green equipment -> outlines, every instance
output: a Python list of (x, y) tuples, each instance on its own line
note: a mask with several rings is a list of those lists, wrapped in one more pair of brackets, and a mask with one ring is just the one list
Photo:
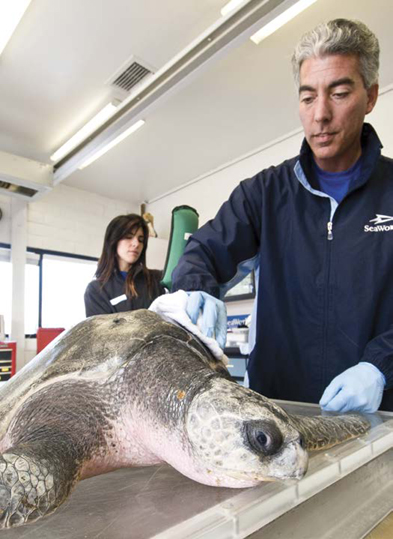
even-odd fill
[(172, 287), (172, 273), (184, 251), (188, 239), (198, 228), (198, 222), (199, 216), (195, 208), (185, 205), (175, 207), (172, 211), (171, 232), (163, 276), (161, 284), (170, 291)]

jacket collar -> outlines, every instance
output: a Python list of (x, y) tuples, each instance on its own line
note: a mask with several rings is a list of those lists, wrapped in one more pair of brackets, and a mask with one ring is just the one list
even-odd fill
[[(350, 188), (350, 191), (359, 187), (367, 181), (375, 167), (378, 159), (381, 153), (382, 144), (374, 128), (369, 123), (364, 123), (361, 136), (362, 154), (362, 169), (358, 179)], [(300, 152), (300, 161), (303, 169), (310, 182), (313, 186), (312, 162), (312, 151), (305, 138), (304, 137)]]
[[(143, 267), (141, 263), (137, 263), (137, 267), (135, 269), (134, 278), (140, 273), (143, 271)], [(120, 272), (116, 267), (114, 271), (114, 272), (117, 278), (123, 280), (123, 278)]]

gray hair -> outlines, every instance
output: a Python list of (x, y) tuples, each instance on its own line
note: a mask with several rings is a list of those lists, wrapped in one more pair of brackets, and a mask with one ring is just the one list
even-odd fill
[(359, 58), (360, 72), (365, 88), (368, 89), (374, 84), (378, 82), (379, 56), (380, 50), (378, 40), (372, 31), (362, 22), (344, 19), (336, 19), (325, 23), (320, 24), (313, 30), (303, 35), (301, 39), (296, 47), (292, 57), (292, 62), (293, 72), (296, 84), (299, 86), (300, 70), (303, 61), (311, 57), (323, 57), (327, 55), (341, 54), (342, 55), (355, 55)]

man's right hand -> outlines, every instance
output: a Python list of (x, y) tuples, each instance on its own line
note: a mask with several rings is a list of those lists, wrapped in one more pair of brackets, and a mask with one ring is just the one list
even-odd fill
[(180, 290), (174, 293), (165, 294), (157, 298), (148, 309), (175, 321), (187, 329), (199, 338), (211, 351), (216, 358), (220, 360), (223, 359), (223, 349), (225, 346), (227, 325), (225, 304), (221, 301), (204, 292), (187, 292)]
[[(205, 292), (198, 291), (187, 292), (188, 298), (186, 309), (188, 315), (193, 323), (199, 327), (203, 334), (216, 340), (221, 348), (224, 349), (226, 341), (227, 327), (227, 316), (225, 304), (221, 301)], [(200, 321), (198, 316), (201, 316)]]

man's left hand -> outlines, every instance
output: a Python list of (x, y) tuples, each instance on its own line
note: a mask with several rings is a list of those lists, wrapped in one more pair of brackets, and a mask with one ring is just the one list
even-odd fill
[(381, 403), (383, 392), (386, 382), (385, 377), (379, 369), (370, 363), (366, 362), (360, 362), (359, 364), (346, 370), (332, 380), (325, 390), (319, 403), (323, 410), (335, 412), (341, 412), (356, 411), (370, 413), (377, 411)]

